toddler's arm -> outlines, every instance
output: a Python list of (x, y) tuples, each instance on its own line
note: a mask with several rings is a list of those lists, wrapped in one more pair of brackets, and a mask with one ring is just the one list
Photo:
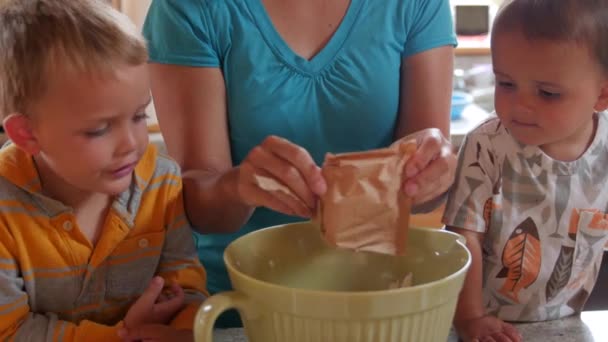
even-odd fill
[(456, 325), (460, 322), (483, 316), (485, 312), (482, 301), (482, 256), (481, 245), (483, 238), (483, 234), (468, 230), (454, 227), (448, 227), (447, 229), (462, 235), (466, 238), (466, 245), (471, 254), (471, 265), (466, 276), (463, 288), (460, 294), (454, 321)]
[(463, 235), (466, 239), (466, 244), (471, 254), (472, 262), (469, 270), (467, 274), (463, 288), (460, 294), (454, 319), (454, 326), (460, 338), (464, 341), (481, 340), (485, 337), (488, 337), (498, 341), (521, 341), (521, 337), (515, 328), (511, 325), (495, 317), (485, 314), (482, 298), (482, 245), (484, 234), (464, 229), (449, 227), (447, 229)]

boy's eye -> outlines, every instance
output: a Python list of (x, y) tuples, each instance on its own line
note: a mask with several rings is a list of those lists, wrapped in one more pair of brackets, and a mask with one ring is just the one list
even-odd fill
[(103, 135), (108, 132), (110, 127), (109, 125), (105, 125), (105, 126), (94, 130), (90, 130), (85, 132), (84, 134), (89, 137), (98, 137)]
[(555, 99), (559, 98), (561, 94), (559, 93), (541, 89), (538, 90), (540, 96), (547, 99)]
[(147, 113), (143, 112), (145, 113), (141, 113), (134, 116), (133, 120), (134, 122), (138, 122), (144, 120), (145, 120), (149, 117)]

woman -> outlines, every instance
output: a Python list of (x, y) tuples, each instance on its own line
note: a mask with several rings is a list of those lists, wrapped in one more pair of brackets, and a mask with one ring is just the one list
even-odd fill
[[(449, 112), (452, 82), (454, 35), (448, 0), (178, 0), (156, 0), (152, 4), (143, 29), (150, 47), (152, 86), (156, 110), (169, 153), (182, 165), (188, 218), (205, 235), (196, 234), (199, 256), (208, 270), (208, 288), (211, 293), (230, 289), (222, 258), (223, 249), (237, 237), (256, 229), (311, 217), (317, 197), (325, 191), (326, 186), (319, 169), (326, 152), (340, 153), (385, 147), (406, 135), (417, 132), (419, 150), (406, 166), (407, 179), (403, 190), (413, 197), (418, 209), (438, 198), (448, 189), (454, 178), (455, 159), (449, 141)], [(254, 174), (273, 177), (291, 189), (305, 204), (264, 191), (255, 184)]]

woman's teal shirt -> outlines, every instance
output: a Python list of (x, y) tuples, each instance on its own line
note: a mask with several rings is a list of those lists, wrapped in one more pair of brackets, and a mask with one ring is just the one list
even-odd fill
[[(238, 165), (253, 147), (270, 135), (281, 136), (305, 148), (320, 166), (327, 151), (334, 153), (373, 149), (389, 145), (392, 141), (398, 115), (400, 69), (403, 58), (433, 48), (456, 43), (448, 0), (352, 0), (345, 16), (329, 43), (311, 60), (301, 58), (292, 51), (274, 28), (260, 0), (153, 0), (144, 27), (144, 33), (149, 43), (150, 57), (152, 62), (187, 66), (220, 68), (224, 75), (227, 97), (229, 132), (233, 164)], [(260, 207), (238, 233), (227, 235), (196, 235), (198, 253), (208, 273), (208, 287), (211, 293), (231, 289), (222, 258), (225, 247), (235, 238), (251, 231), (297, 220)]]

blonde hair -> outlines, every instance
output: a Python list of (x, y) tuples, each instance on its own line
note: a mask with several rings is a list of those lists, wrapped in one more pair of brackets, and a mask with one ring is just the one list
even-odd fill
[(128, 17), (114, 9), (104, 0), (0, 0), (0, 115), (4, 117), (12, 113), (27, 113), (29, 106), (45, 92), (49, 78), (53, 72), (112, 72), (119, 65), (141, 65), (147, 61), (148, 55), (145, 40)]

